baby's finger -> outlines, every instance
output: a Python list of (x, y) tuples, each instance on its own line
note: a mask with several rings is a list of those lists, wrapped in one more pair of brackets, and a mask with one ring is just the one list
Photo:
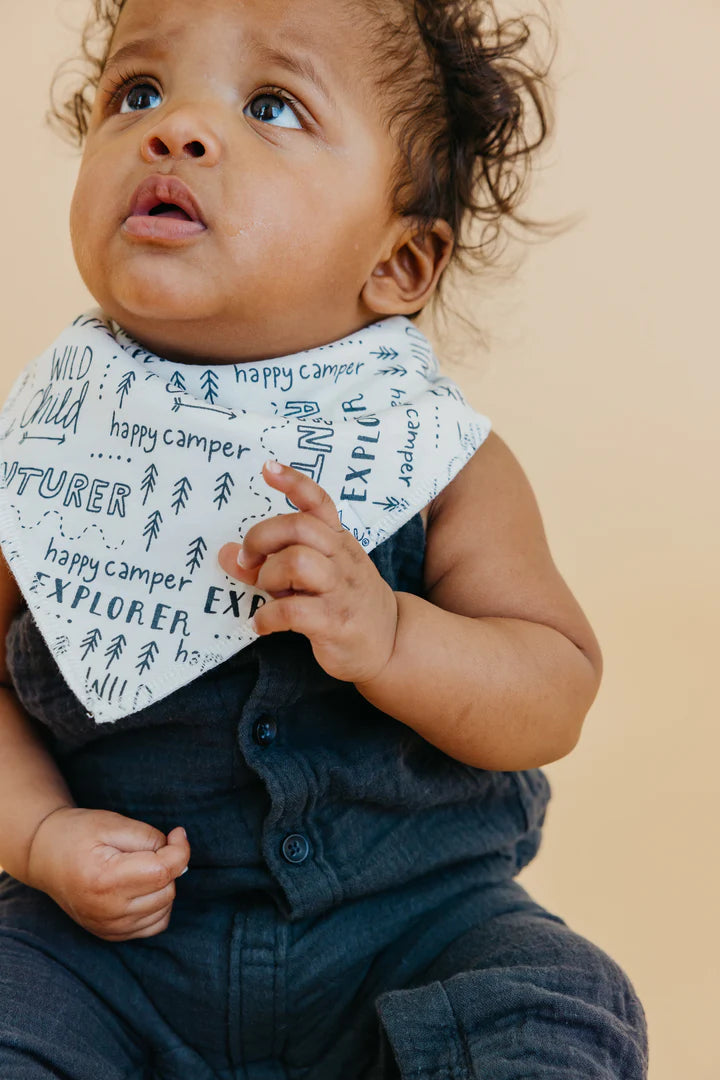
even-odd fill
[(328, 618), (323, 598), (315, 596), (293, 595), (272, 600), (258, 609), (253, 620), (257, 634), (262, 635), (291, 630), (309, 637), (328, 633)]
[(112, 874), (112, 885), (117, 888), (126, 890), (134, 895), (145, 895), (162, 889), (182, 873), (189, 859), (189, 851), (175, 845), (166, 845), (157, 852), (143, 851), (127, 853), (116, 853), (108, 862), (108, 867)]
[(129, 936), (133, 939), (142, 938), (147, 938), (158, 934), (165, 931), (168, 927), (171, 919), (172, 909), (169, 908), (153, 921), (148, 921), (147, 925), (144, 925), (142, 929), (136, 930)]
[(181, 875), (187, 867), (190, 856), (190, 847), (183, 830), (173, 830), (173, 839), (169, 841), (167, 845), (154, 853), (156, 858), (164, 865), (173, 879)]
[(172, 905), (168, 905), (161, 910), (138, 921), (130, 919), (103, 926), (102, 938), (109, 941), (119, 941), (152, 936), (163, 931), (169, 923), (172, 911)]
[(160, 914), (172, 907), (176, 895), (174, 882), (163, 889), (144, 896), (135, 896), (125, 900), (117, 914), (113, 916), (103, 914), (103, 923), (110, 929), (117, 932), (124, 931), (140, 925), (140, 921), (144, 919), (144, 924), (158, 918)]
[(241, 568), (237, 561), (239, 555), (243, 550), (243, 544), (235, 542), (226, 542), (218, 552), (217, 561), (224, 572), (229, 576), (250, 585), (254, 586), (256, 582), (259, 564), (252, 569)]
[(263, 475), (266, 483), (277, 490), (284, 492), (298, 510), (312, 514), (332, 528), (342, 529), (335, 505), (326, 491), (305, 473), (274, 461), (267, 461), (263, 467)]
[(125, 916), (134, 916), (138, 917), (156, 915), (173, 903), (176, 896), (176, 886), (174, 881), (163, 888), (154, 892), (143, 895), (139, 895), (130, 899), (125, 906)]
[(302, 545), (292, 545), (268, 557), (260, 568), (257, 578), (257, 587), (272, 595), (296, 592), (317, 594), (330, 591), (336, 583), (336, 571), (331, 560), (312, 548)]
[[(238, 577), (248, 583), (255, 584), (257, 579), (257, 569), (267, 557), (293, 545), (300, 545), (317, 550), (323, 556), (330, 557), (337, 551), (338, 543), (342, 538), (339, 533), (311, 514), (294, 512), (268, 518), (252, 527), (245, 537), (242, 546), (230, 543), (223, 546), (218, 556), (219, 563), (229, 575)], [(236, 565), (237, 556), (242, 554), (242, 565)]]
[(180, 849), (185, 857), (185, 862), (189, 861), (190, 853), (190, 847), (185, 830), (182, 826), (175, 826), (167, 835), (167, 844)]

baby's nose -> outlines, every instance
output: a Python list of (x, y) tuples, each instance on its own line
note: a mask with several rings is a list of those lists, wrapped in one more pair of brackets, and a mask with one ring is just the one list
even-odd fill
[(167, 156), (178, 158), (195, 158), (202, 159), (202, 164), (209, 166), (216, 164), (221, 157), (221, 142), (208, 119), (201, 115), (199, 111), (193, 108), (179, 108), (165, 115), (142, 137), (141, 154), (144, 160), (150, 163)]

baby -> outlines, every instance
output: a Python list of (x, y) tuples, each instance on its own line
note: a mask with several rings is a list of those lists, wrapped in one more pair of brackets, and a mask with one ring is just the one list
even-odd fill
[[(78, 268), (99, 309), (77, 320), (17, 382), (3, 414), (0, 783), (0, 1073), (9, 1080), (64, 1076), (71, 1080), (280, 1078), (342, 1080), (558, 1077), (640, 1080), (647, 1072), (644, 1011), (627, 976), (611, 958), (533, 900), (514, 878), (537, 852), (550, 789), (540, 767), (572, 751), (599, 686), (602, 663), (596, 636), (551, 560), (535, 498), (513, 453), (435, 367), (432, 351), (412, 320), (434, 299), (473, 219), (493, 229), (517, 211), (527, 157), (545, 134), (542, 82), (520, 59), (527, 23), (498, 24), (491, 3), (263, 0), (96, 0), (96, 17), (107, 36), (95, 75), (67, 107), (85, 147), (71, 209), (71, 235)], [(57, 444), (50, 469), (36, 444), (51, 432)], [(540, 121), (535, 141), (528, 132), (529, 110)]]

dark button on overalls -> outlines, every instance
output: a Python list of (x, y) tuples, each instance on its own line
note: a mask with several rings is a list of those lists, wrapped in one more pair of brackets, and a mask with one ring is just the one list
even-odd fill
[(277, 724), (273, 717), (266, 715), (262, 715), (255, 723), (253, 727), (253, 737), (259, 746), (268, 746), (273, 742), (277, 734)]
[[(495, 772), (476, 769), (450, 758), (319, 668), (305, 637), (285, 633), (262, 639), (169, 697), (115, 724), (96, 726), (67, 686), (27, 610), (16, 618), (7, 637), (8, 665), (20, 700), (39, 723), (79, 806), (109, 809), (167, 831), (183, 824), (191, 846), (190, 871), (176, 881), (177, 893), (169, 928), (155, 937), (110, 943), (82, 930), (48, 897), (3, 874), (0, 880), (0, 1076), (5, 1080), (150, 1080), (387, 1080), (479, 1080), (562, 1079), (642, 1080), (647, 1072), (644, 1012), (627, 977), (610, 957), (532, 900), (513, 877), (537, 852), (550, 789), (542, 771)], [(370, 554), (380, 573), (395, 590), (421, 593), (424, 534), (419, 515)]]

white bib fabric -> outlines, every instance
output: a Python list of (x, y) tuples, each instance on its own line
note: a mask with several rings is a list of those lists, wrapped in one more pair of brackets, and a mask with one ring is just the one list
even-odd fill
[(394, 533), (448, 484), (490, 433), (490, 420), (471, 409), (455, 384), (441, 375), (430, 343), (408, 318), (394, 315), (331, 344), (276, 359), (223, 365), (176, 363), (149, 353), (96, 309), (78, 317), (42, 355), (22, 370), (0, 415), (0, 544), (36, 622), (68, 685), (98, 723), (111, 722), (149, 706), (219, 664), (257, 638), (247, 621), (268, 596), (227, 576), (216, 561), (223, 543), (240, 540), (254, 522), (293, 509), (284, 496), (267, 486), (261, 475), (262, 463), (271, 458), (307, 473), (331, 495), (343, 524), (368, 551)]

